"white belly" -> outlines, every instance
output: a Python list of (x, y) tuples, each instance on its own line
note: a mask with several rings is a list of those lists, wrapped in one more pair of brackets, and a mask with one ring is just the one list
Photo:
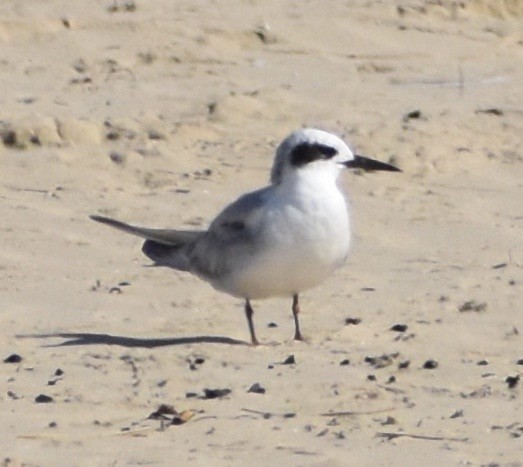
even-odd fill
[(272, 296), (290, 296), (317, 285), (324, 281), (334, 270), (344, 263), (348, 253), (350, 242), (349, 219), (345, 200), (342, 194), (336, 190), (335, 196), (331, 195), (327, 198), (311, 200), (305, 205), (301, 202), (282, 206), (275, 202), (275, 209), (269, 209), (260, 230), (260, 249), (241, 267), (220, 284), (219, 288), (235, 296), (252, 299), (265, 298)]

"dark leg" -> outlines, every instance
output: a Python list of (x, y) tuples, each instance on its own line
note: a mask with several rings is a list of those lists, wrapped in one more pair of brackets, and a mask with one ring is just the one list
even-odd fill
[(258, 345), (259, 343), (255, 334), (254, 325), (252, 317), (254, 312), (250, 304), (250, 303), (249, 299), (246, 299), (245, 304), (245, 313), (248, 323), (248, 325), (250, 333), (252, 345)]
[(298, 300), (298, 294), (297, 294), (293, 296), (293, 298), (292, 311), (295, 323), (295, 332), (294, 339), (302, 341), (304, 339), (303, 338), (300, 331), (299, 320), (298, 316), (300, 312), (300, 310)]

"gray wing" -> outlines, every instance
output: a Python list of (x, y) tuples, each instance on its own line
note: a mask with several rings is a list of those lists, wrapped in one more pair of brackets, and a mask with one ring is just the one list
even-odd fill
[(190, 266), (187, 254), (187, 247), (205, 234), (205, 231), (189, 230), (155, 229), (133, 226), (111, 218), (93, 215), (91, 219), (125, 232), (146, 239), (142, 248), (142, 252), (152, 260), (154, 261), (156, 266), (165, 266), (184, 271), (190, 270)]
[(192, 272), (209, 280), (227, 274), (232, 268), (233, 262), (235, 267), (241, 266), (242, 261), (248, 261), (259, 246), (259, 234), (266, 210), (266, 202), (269, 196), (271, 186), (244, 195), (228, 206), (219, 214), (211, 224), (208, 230), (196, 241), (191, 246), (188, 254)]

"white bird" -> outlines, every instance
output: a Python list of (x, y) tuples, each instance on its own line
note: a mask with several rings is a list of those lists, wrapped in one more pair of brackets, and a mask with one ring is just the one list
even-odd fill
[(113, 219), (99, 216), (90, 216), (94, 220), (146, 239), (141, 251), (157, 265), (190, 272), (209, 283), (216, 289), (245, 300), (245, 311), (252, 344), (258, 344), (253, 322), (251, 300), (279, 296), (293, 297), (292, 309), (295, 325), (294, 339), (303, 340), (299, 324), (299, 293), (321, 283), (347, 259), (350, 242), (350, 223), (346, 199), (336, 183), (342, 168), (360, 168), (367, 171), (401, 171), (394, 166), (354, 154), (342, 140), (333, 134), (315, 129), (301, 129), (292, 133), (284, 139), (277, 149), (271, 172), (270, 184), (264, 188), (245, 194), (229, 205), (214, 219), (207, 230), (176, 230), (143, 228), (129, 225)]

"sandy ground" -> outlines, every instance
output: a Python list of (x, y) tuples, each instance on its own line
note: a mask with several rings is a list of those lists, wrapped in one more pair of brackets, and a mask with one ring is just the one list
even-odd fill
[[(0, 357), (13, 363), (0, 363), (0, 452), (2, 465), (399, 465), (523, 465), (522, 367), (523, 223), (523, 1), (249, 1), (126, 1), (5, 0), (0, 3), (0, 246)], [(98, 213), (140, 224), (161, 227), (203, 227), (223, 206), (244, 191), (265, 185), (275, 146), (290, 130), (309, 124), (343, 135), (356, 151), (401, 166), (403, 174), (344, 174), (343, 183), (353, 203), (354, 245), (348, 264), (320, 287), (302, 295), (302, 326), (307, 341), (294, 343), (290, 300), (274, 299), (255, 303), (257, 332), (264, 345), (250, 348), (241, 302), (188, 275), (148, 266), (138, 240), (89, 221), (88, 215)], [(173, 415), (149, 419), (162, 403), (172, 405), (186, 423), (172, 426)], [(205, 389), (228, 389), (232, 392), (216, 398)], [(266, 391), (250, 392), (255, 382)], [(38, 404), (40, 394), (53, 400)], [(292, 354), (296, 363), (282, 364)]]

